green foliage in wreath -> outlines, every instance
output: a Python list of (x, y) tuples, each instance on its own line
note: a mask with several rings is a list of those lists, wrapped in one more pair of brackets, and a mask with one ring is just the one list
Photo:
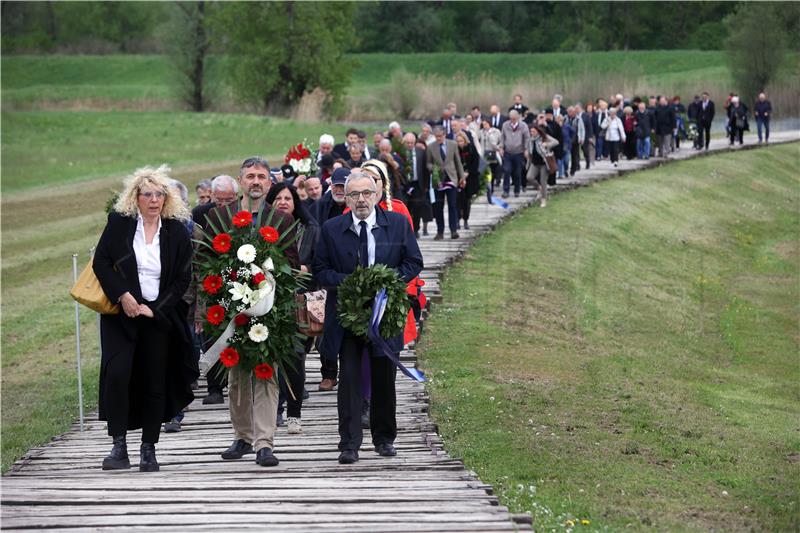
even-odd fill
[(384, 265), (375, 265), (368, 268), (359, 267), (340, 284), (338, 291), (337, 312), (342, 326), (356, 336), (366, 338), (374, 300), (380, 289), (386, 288), (388, 297), (386, 308), (380, 326), (380, 333), (382, 338), (389, 339), (398, 335), (403, 331), (410, 304), (406, 291), (406, 285), (394, 270)]

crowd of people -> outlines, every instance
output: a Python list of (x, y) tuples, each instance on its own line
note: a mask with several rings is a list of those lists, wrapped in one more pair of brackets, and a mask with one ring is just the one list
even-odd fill
[[(708, 149), (715, 109), (708, 93), (701, 94), (685, 110), (679, 97), (626, 98), (622, 96), (564, 106), (560, 94), (543, 110), (530, 109), (518, 94), (505, 114), (494, 104), (485, 115), (477, 105), (461, 117), (455, 104), (448, 104), (438, 119), (420, 124), (418, 132), (406, 131), (395, 121), (383, 132), (376, 132), (368, 144), (366, 132), (351, 127), (338, 145), (331, 134), (322, 134), (309, 171), (302, 175), (291, 163), (274, 168), (262, 157), (247, 158), (236, 176), (220, 175), (196, 185), (197, 204), (190, 212), (187, 186), (171, 178), (167, 167), (141, 169), (129, 178), (113, 208), (97, 248), (93, 269), (108, 299), (121, 305), (120, 315), (103, 315), (99, 410), (113, 440), (112, 452), (103, 461), (103, 469), (130, 468), (126, 438), (128, 430), (143, 428), (139, 470), (158, 471), (155, 448), (163, 422), (165, 432), (179, 431), (184, 410), (193, 398), (199, 353), (214, 339), (203, 339), (204, 302), (191, 266), (198, 246), (229, 212), (250, 211), (254, 220), (272, 220), (281, 232), (296, 227), (298, 240), (285, 251), (293, 268), (312, 275), (314, 287), (328, 290), (323, 336), (307, 338), (294, 366), (267, 380), (254, 381), (252, 376), (239, 371), (207, 373), (208, 391), (203, 404), (223, 404), (225, 386), (236, 401), (228, 402), (235, 439), (220, 455), (230, 461), (255, 452), (258, 465), (271, 466), (279, 463), (273, 452), (276, 427), (285, 423), (289, 434), (302, 434), (302, 403), (309, 396), (305, 388), (305, 357), (316, 343), (321, 360), (320, 392), (337, 390), (341, 464), (357, 462), (364, 429), (370, 428), (376, 453), (394, 457), (396, 432), (394, 385), (396, 369), (363, 341), (340, 327), (336, 311), (337, 285), (358, 266), (385, 264), (400, 272), (413, 304), (404, 334), (390, 343), (396, 351), (416, 337), (416, 323), (424, 300), (418, 275), (424, 263), (416, 241), (429, 234), (429, 222), (435, 222), (434, 240), (459, 238), (459, 230), (468, 230), (472, 202), (484, 187), (490, 203), (499, 203), (495, 191), (504, 199), (536, 186), (541, 207), (547, 206), (547, 189), (557, 178), (570, 176), (606, 158), (616, 167), (621, 155), (629, 159), (667, 158), (687, 138), (696, 150)], [(730, 143), (740, 142), (748, 126), (748, 108), (733, 94), (724, 102)], [(763, 93), (754, 107), (760, 141), (768, 142), (771, 105)]]

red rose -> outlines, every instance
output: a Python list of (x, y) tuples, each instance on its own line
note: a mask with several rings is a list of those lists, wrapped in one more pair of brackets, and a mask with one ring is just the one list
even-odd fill
[(208, 294), (212, 295), (219, 291), (222, 286), (223, 281), (221, 277), (216, 275), (211, 275), (206, 277), (203, 281), (203, 288)]
[(223, 365), (229, 368), (236, 365), (239, 361), (239, 354), (233, 347), (229, 347), (221, 351), (219, 358)]
[(274, 227), (270, 226), (266, 226), (259, 229), (259, 232), (264, 240), (269, 243), (273, 243), (277, 242), (280, 236), (278, 232)]
[(260, 272), (258, 272), (253, 276), (252, 280), (255, 285), (258, 286), (261, 282), (266, 280), (266, 278), (264, 274)]
[(271, 379), (274, 373), (273, 368), (269, 364), (265, 363), (261, 363), (256, 365), (254, 369), (254, 373), (257, 379), (267, 380)]
[(207, 321), (213, 325), (219, 325), (223, 320), (225, 316), (225, 309), (220, 305), (215, 305), (208, 308), (206, 317)]
[(240, 227), (246, 227), (252, 224), (252, 213), (245, 210), (243, 210), (236, 213), (233, 217), (232, 221), (235, 226)]
[(231, 236), (226, 233), (220, 233), (213, 238), (212, 245), (214, 250), (221, 254), (227, 253), (231, 247)]
[(246, 315), (239, 313), (241, 314), (237, 314), (234, 318), (234, 321), (235, 325), (240, 327), (246, 325), (249, 321), (249, 317)]

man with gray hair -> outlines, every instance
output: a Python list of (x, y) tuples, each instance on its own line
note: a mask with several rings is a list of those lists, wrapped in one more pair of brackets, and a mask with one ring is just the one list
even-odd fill
[[(394, 444), (397, 434), (395, 381), (396, 369), (394, 362), (385, 354), (378, 351), (371, 343), (343, 328), (337, 312), (338, 290), (343, 280), (358, 267), (366, 268), (379, 264), (393, 269), (405, 284), (415, 278), (423, 268), (422, 256), (407, 219), (402, 215), (375, 207), (381, 198), (375, 182), (368, 174), (357, 171), (346, 178), (345, 195), (350, 212), (329, 220), (323, 224), (312, 267), (315, 278), (327, 292), (324, 333), (319, 347), (321, 355), (326, 358), (340, 361), (340, 380), (337, 396), (340, 464), (356, 463), (363, 438), (361, 418), (362, 402), (362, 354), (369, 353), (372, 400), (370, 406), (370, 429), (375, 452), (384, 457), (391, 457), (397, 454)], [(402, 348), (403, 341), (402, 334), (385, 341), (396, 357)]]
[(501, 129), (501, 137), (498, 151), (503, 161), (503, 169), (504, 173), (502, 198), (508, 198), (511, 184), (513, 182), (515, 198), (519, 196), (521, 186), (522, 174), (524, 170), (524, 161), (528, 156), (527, 147), (530, 137), (529, 127), (520, 123), (520, 114), (515, 110), (510, 110), (509, 115), (509, 120), (504, 123)]
[(316, 158), (316, 162), (319, 163), (322, 157), (327, 154), (332, 154), (335, 142), (333, 135), (328, 134), (324, 134), (320, 136), (319, 142), (319, 146)]
[(392, 121), (389, 125), (388, 139), (392, 139), (395, 138), (402, 139), (403, 133), (400, 124), (396, 121)]
[(192, 211), (192, 219), (203, 227), (207, 227), (206, 216), (214, 207), (223, 207), (232, 203), (238, 199), (238, 183), (231, 176), (222, 174), (217, 176), (210, 181), (211, 197), (211, 201), (207, 203), (196, 206)]

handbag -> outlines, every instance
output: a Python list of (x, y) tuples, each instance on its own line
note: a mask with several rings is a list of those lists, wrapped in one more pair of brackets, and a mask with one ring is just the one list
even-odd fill
[(120, 305), (111, 302), (103, 290), (93, 270), (93, 260), (90, 260), (79, 276), (75, 284), (72, 288), (70, 292), (71, 297), (81, 304), (101, 314), (118, 314), (120, 311)]
[(321, 335), (323, 331), (327, 291), (323, 288), (322, 290), (304, 293), (295, 293), (296, 313), (296, 319), (298, 326), (298, 330), (301, 334), (315, 337)]
[(549, 173), (553, 173), (557, 172), (558, 166), (554, 154), (551, 153), (547, 155), (546, 154), (545, 159)]

